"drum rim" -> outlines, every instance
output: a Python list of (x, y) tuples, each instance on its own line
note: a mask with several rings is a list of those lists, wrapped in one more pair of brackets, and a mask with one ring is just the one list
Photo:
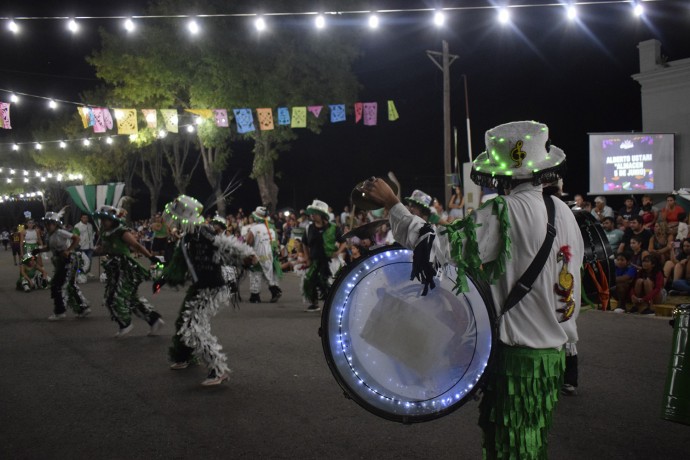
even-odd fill
[(325, 300), (321, 318), (321, 325), (319, 331), (324, 355), (330, 371), (343, 391), (345, 397), (352, 400), (369, 412), (384, 419), (405, 424), (420, 423), (434, 420), (445, 416), (461, 408), (469, 401), (474, 399), (477, 392), (483, 388), (495, 358), (495, 353), (497, 342), (496, 314), (489, 284), (481, 280), (471, 280), (476, 287), (477, 291), (487, 307), (488, 316), (491, 324), (491, 348), (485, 369), (478, 381), (465, 397), (438, 411), (429, 414), (415, 415), (396, 414), (385, 411), (371, 404), (357, 393), (345, 380), (340, 374), (340, 370), (337, 366), (330, 345), (330, 338), (328, 334), (330, 321), (329, 317), (333, 299), (337, 290), (350, 272), (372, 256), (391, 250), (399, 250), (412, 251), (397, 244), (379, 247), (373, 250), (365, 257), (345, 269), (341, 270), (333, 283)]

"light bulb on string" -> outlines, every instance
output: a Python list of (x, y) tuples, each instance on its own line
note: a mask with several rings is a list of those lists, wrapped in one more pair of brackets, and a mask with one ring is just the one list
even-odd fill
[(260, 16), (255, 20), (254, 24), (256, 29), (256, 30), (260, 32), (265, 30), (266, 28), (266, 23), (264, 19)]
[(57, 178), (57, 181), (61, 182), (63, 180), (63, 176), (62, 174), (58, 174), (56, 180)]
[(187, 128), (187, 132), (189, 133), (193, 133), (194, 131), (194, 126), (192, 125), (188, 125)]
[(15, 94), (11, 94), (10, 97), (10, 102), (17, 104), (19, 101), (19, 97)]
[(38, 150), (42, 150), (43, 146), (39, 143), (36, 143), (35, 145), (35, 149)]
[(379, 19), (377, 15), (373, 14), (369, 17), (368, 22), (368, 24), (370, 28), (374, 29), (378, 28), (379, 24)]
[(23, 181), (24, 183), (28, 183), (29, 182), (29, 178), (27, 178), (25, 177)]
[(500, 8), (498, 14), (498, 21), (502, 24), (507, 24), (510, 20), (510, 15), (509, 11), (505, 8)]
[(84, 139), (82, 142), (85, 147), (91, 146), (90, 145), (91, 143), (89, 139)]
[(23, 173), (24, 176), (28, 176), (29, 175), (29, 171), (28, 170), (24, 170)]
[(59, 148), (64, 149), (65, 149), (67, 145), (64, 141), (60, 141), (59, 144)]
[(196, 117), (194, 120), (194, 124), (199, 125), (201, 125), (203, 122), (203, 118), (199, 117)]
[(124, 27), (127, 32), (133, 32), (135, 28), (135, 25), (132, 19), (131, 18), (127, 18), (124, 22)]
[(158, 133), (158, 137), (162, 139), (166, 137), (167, 136), (167, 132), (163, 129), (161, 129)]
[(109, 143), (109, 145), (113, 143), (113, 141), (112, 137), (106, 137), (106, 140), (105, 140), (108, 145)]
[(193, 19), (188, 22), (187, 27), (189, 31), (192, 35), (197, 35), (200, 30), (198, 23), (194, 20)]
[(35, 177), (39, 178), (41, 177), (41, 173), (39, 171), (35, 171)]
[(19, 145), (15, 143), (15, 144), (12, 145), (12, 150), (14, 151), (18, 151), (20, 147), (19, 146)]
[(54, 110), (55, 109), (57, 108), (57, 104), (54, 100), (50, 99), (48, 104), (49, 108)]
[(73, 33), (74, 33), (78, 32), (79, 28), (79, 24), (73, 19), (70, 19), (68, 22), (67, 28)]
[(14, 175), (16, 172), (14, 169), (10, 169), (10, 175)]
[(318, 29), (324, 29), (326, 25), (326, 20), (324, 16), (320, 14), (316, 16), (315, 21), (315, 27)]
[(572, 21), (576, 19), (577, 19), (577, 15), (578, 15), (576, 7), (574, 5), (570, 5), (566, 7), (566, 15), (568, 19)]
[(46, 182), (46, 177), (41, 177), (40, 180), (42, 182)]
[(445, 16), (443, 12), (441, 11), (436, 11), (434, 14), (433, 19), (434, 25), (438, 27), (442, 27), (444, 25), (445, 21)]
[(19, 32), (19, 27), (17, 23), (13, 20), (10, 20), (8, 23), (8, 28), (11, 32), (16, 34), (17, 33)]
[(633, 11), (634, 15), (637, 17), (641, 17), (644, 13), (644, 7), (641, 3), (637, 2), (634, 4)]
[(12, 183), (12, 178), (7, 178), (6, 181), (8, 183)]

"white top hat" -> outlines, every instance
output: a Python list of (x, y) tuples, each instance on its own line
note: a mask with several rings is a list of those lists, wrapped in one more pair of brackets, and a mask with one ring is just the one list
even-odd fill
[(174, 200), (166, 205), (164, 210), (163, 217), (168, 225), (174, 225), (179, 227), (185, 231), (192, 231), (194, 227), (203, 224), (205, 221), (201, 214), (203, 210), (203, 205), (195, 198), (184, 195), (180, 195)]
[(306, 212), (308, 214), (319, 213), (326, 217), (327, 220), (330, 217), (329, 212), (329, 208), (326, 202), (315, 199), (312, 204), (307, 207)]
[(471, 176), (472, 180), (479, 185), (494, 187), (498, 185), (507, 186), (513, 179), (532, 179), (535, 184), (546, 182), (553, 182), (559, 179), (565, 167), (565, 154), (560, 148), (550, 145), (549, 131), (546, 125), (533, 121), (520, 121), (500, 125), (487, 131), (485, 135), (486, 151), (482, 153), (474, 160)]
[(265, 220), (268, 216), (268, 212), (266, 207), (262, 206), (258, 206), (252, 214), (255, 220)]
[(424, 192), (420, 190), (414, 190), (411, 196), (404, 199), (409, 204), (415, 204), (422, 207), (427, 209), (431, 209), (432, 197)]

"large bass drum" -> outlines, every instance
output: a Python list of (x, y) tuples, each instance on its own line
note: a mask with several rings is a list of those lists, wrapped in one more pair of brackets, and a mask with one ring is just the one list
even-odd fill
[[(583, 266), (589, 265), (592, 269), (597, 279), (601, 280), (602, 275), (606, 279), (610, 288), (615, 284), (615, 267), (613, 259), (611, 258), (612, 252), (607, 236), (602, 227), (590, 213), (586, 211), (573, 211), (575, 217), (580, 229), (583, 238), (584, 248)], [(582, 278), (584, 293), (591, 299), (597, 299), (599, 294), (595, 282), (586, 272)]]
[(454, 267), (443, 268), (436, 280), (436, 288), (421, 297), (422, 287), (418, 281), (411, 281), (412, 251), (395, 246), (378, 248), (358, 262), (342, 270), (333, 285), (326, 302), (322, 317), (321, 333), (324, 352), (330, 369), (347, 396), (369, 411), (383, 418), (404, 423), (428, 421), (445, 415), (459, 408), (474, 395), (481, 383), (494, 348), (494, 310), (488, 285), (468, 279), (469, 292), (459, 295), (453, 293), (457, 273)]

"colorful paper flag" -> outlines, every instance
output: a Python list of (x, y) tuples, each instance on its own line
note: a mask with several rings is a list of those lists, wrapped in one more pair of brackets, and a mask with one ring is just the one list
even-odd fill
[(290, 113), (288, 107), (279, 107), (278, 110), (278, 125), (290, 125), (291, 123)]
[(89, 127), (90, 119), (90, 117), (89, 112), (90, 112), (89, 108), (83, 106), (79, 106), (81, 107), (78, 107), (78, 112), (80, 116), (82, 122), (85, 129)]
[(375, 102), (363, 103), (363, 113), (364, 125), (369, 126), (375, 126), (377, 123), (377, 103)]
[(91, 112), (94, 118), (94, 123), (93, 125), (94, 133), (106, 133), (106, 127), (104, 115), (104, 110), (108, 110), (101, 108), (92, 108)]
[(394, 121), (399, 119), (399, 115), (393, 100), (388, 100), (388, 120), (390, 121)]
[(363, 111), (363, 104), (360, 102), (358, 102), (354, 104), (355, 118), (355, 123), (360, 123), (358, 122), (362, 119)]
[(226, 109), (215, 109), (213, 110), (215, 121), (215, 123), (217, 127), (228, 127), (229, 123), (227, 111)]
[(272, 112), (272, 108), (256, 108), (259, 124), (260, 130), (274, 130), (274, 124)]
[(242, 134), (255, 131), (253, 119), (252, 110), (248, 108), (241, 109), (233, 109), (234, 115), (236, 121), (238, 133)]
[(209, 109), (185, 109), (185, 111), (193, 114), (197, 115), (203, 119), (211, 119), (214, 117), (213, 110)]
[(115, 109), (115, 116), (117, 124), (118, 134), (123, 135), (134, 134), (138, 134), (137, 114), (136, 109)]
[(147, 124), (147, 128), (156, 129), (157, 127), (157, 113), (155, 109), (143, 109), (141, 110), (143, 114)]
[(9, 103), (4, 102), (0, 103), (0, 113), (2, 121), (2, 128), (5, 129), (12, 129), (11, 127), (10, 116), (10, 103)]
[(291, 128), (306, 128), (307, 124), (307, 107), (292, 107), (292, 115)]
[(178, 115), (177, 110), (173, 109), (161, 109), (160, 112), (162, 116), (166, 130), (171, 133), (178, 133)]
[(337, 104), (335, 105), (329, 105), (330, 113), (330, 119), (331, 123), (344, 122), (346, 119), (345, 104)]
[(316, 118), (318, 118), (320, 114), (323, 107), (324, 106), (308, 106), (308, 111), (313, 114)]
[(114, 125), (112, 115), (109, 110), (110, 109), (104, 108), (103, 107), (102, 111), (106, 129), (108, 130), (112, 130)]

